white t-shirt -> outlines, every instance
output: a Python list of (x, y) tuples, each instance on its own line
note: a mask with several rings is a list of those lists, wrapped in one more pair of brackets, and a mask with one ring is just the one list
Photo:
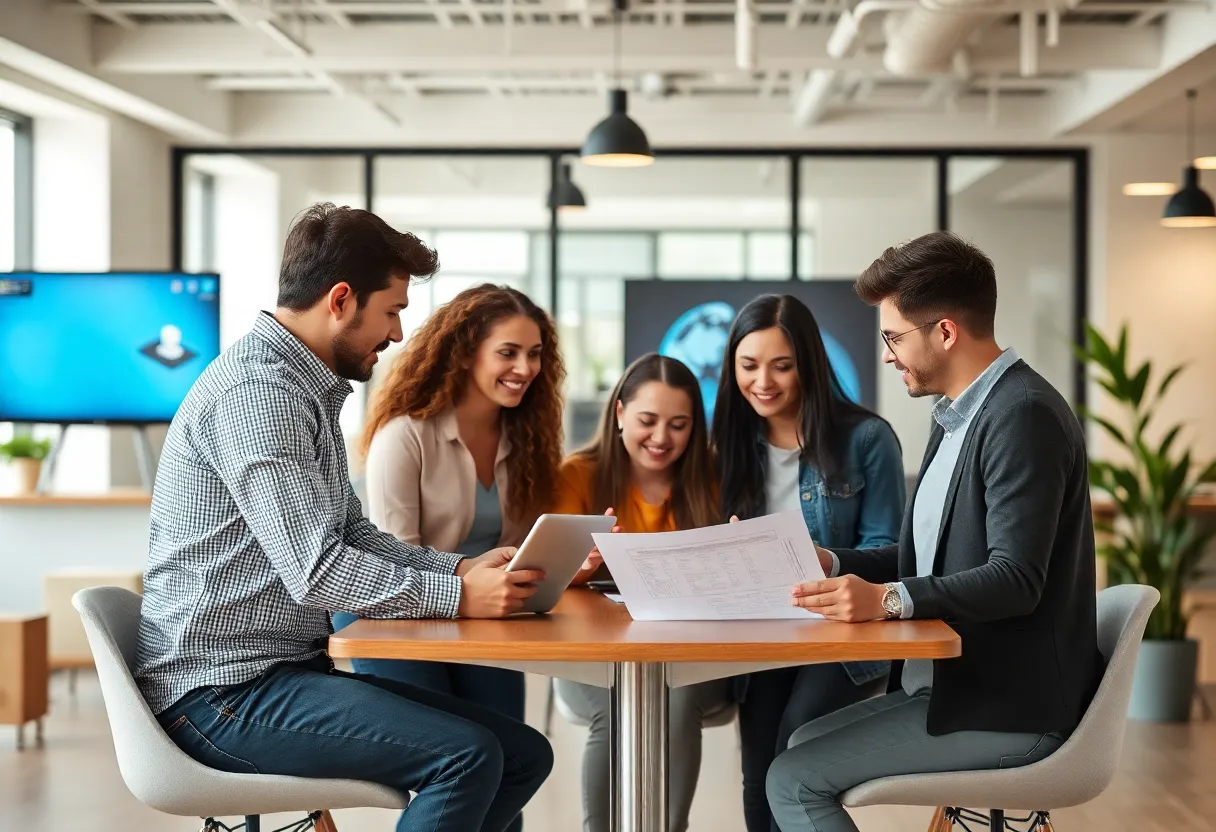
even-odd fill
[(800, 497), (799, 464), (801, 449), (797, 448), (789, 450), (778, 448), (766, 442), (768, 454), (768, 465), (766, 475), (766, 505), (769, 513), (792, 510), (801, 510)]

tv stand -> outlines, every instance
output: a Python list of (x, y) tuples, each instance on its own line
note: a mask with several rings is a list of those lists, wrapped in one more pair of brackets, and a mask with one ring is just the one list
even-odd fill
[[(152, 489), (155, 476), (155, 455), (148, 437), (146, 425), (133, 425), (133, 439), (142, 488), (150, 493)], [(48, 454), (43, 463), (36, 489), (36, 495), (46, 495), (49, 491), (57, 463), (69, 424), (60, 424), (58, 436), (53, 440)]]

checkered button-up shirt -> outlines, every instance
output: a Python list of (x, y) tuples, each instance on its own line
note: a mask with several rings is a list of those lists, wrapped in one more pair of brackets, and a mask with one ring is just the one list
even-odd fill
[(276, 663), (315, 658), (330, 630), (329, 611), (342, 610), (373, 618), (455, 617), (462, 583), (454, 572), (461, 557), (403, 543), (366, 521), (351, 487), (338, 415), (352, 387), (267, 313), (260, 314), (254, 329), (213, 362), (188, 394), (168, 431), (155, 483), (151, 511), (150, 546), (137, 648), (136, 679), (153, 712), (159, 713), (196, 687), (240, 684), (256, 677)]

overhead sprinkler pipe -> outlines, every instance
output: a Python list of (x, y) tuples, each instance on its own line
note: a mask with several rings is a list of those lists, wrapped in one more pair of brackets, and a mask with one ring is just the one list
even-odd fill
[(742, 70), (755, 70), (756, 56), (756, 39), (757, 35), (756, 16), (751, 0), (737, 0), (735, 17), (736, 49), (736, 66)]

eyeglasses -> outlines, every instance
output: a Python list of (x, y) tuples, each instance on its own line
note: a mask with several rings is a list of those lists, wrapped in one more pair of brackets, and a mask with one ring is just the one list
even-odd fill
[(889, 350), (894, 353), (896, 344), (900, 338), (906, 335), (928, 327), (935, 326), (945, 319), (939, 319), (897, 334), (889, 336), (884, 332), (880, 332), (881, 337)]

